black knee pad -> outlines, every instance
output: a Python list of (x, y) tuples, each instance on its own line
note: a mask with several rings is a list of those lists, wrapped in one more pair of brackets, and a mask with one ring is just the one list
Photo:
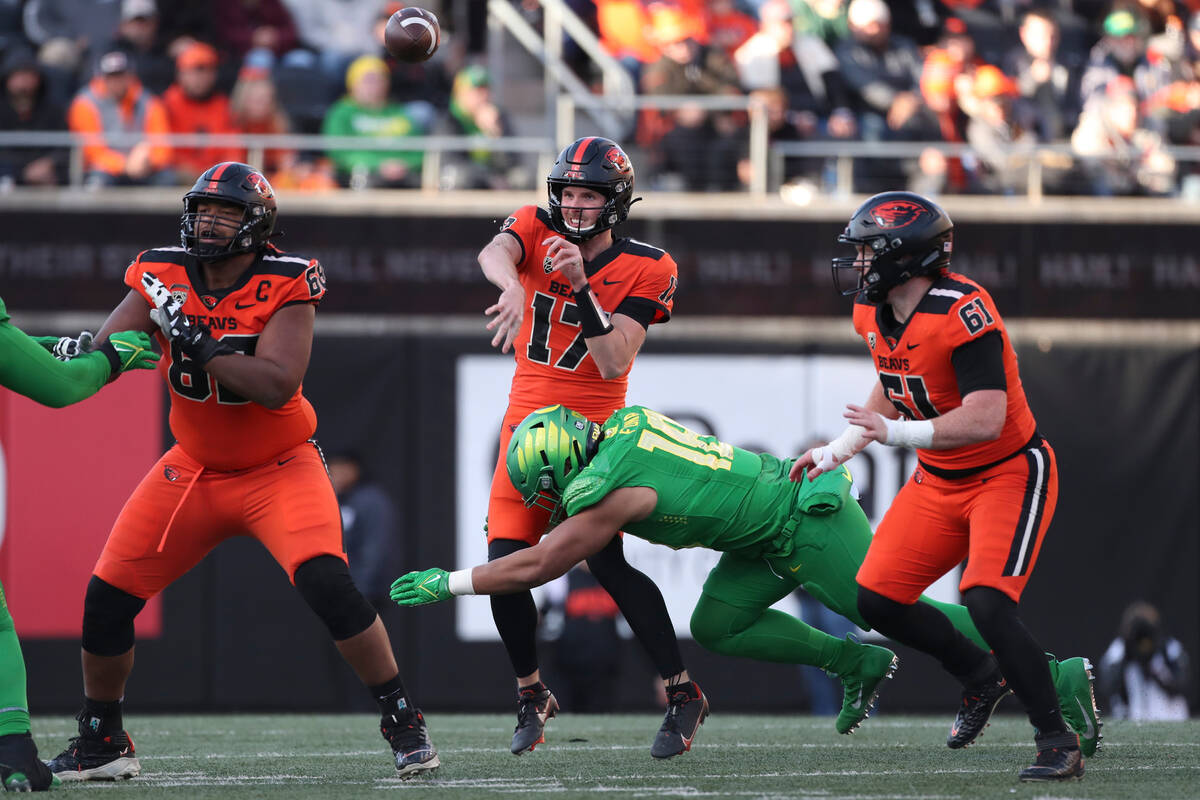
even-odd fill
[(121, 655), (130, 650), (135, 643), (134, 619), (144, 606), (146, 601), (113, 586), (93, 574), (88, 584), (85, 597), (82, 633), (82, 648), (93, 655), (109, 657)]
[(994, 645), (990, 631), (1020, 623), (1017, 611), (1017, 603), (1001, 591), (988, 586), (974, 586), (962, 593), (962, 602), (968, 609), (972, 619), (986, 639)]
[(887, 630), (891, 628), (897, 619), (903, 616), (909, 607), (884, 596), (860, 585), (858, 589), (857, 602), (858, 611), (871, 628), (878, 630)]
[(362, 595), (353, 582), (346, 564), (341, 558), (329, 555), (322, 555), (305, 562), (296, 569), (293, 578), (293, 583), (311, 609), (321, 618), (336, 641), (348, 639), (364, 631), (372, 625), (377, 615), (376, 611)]

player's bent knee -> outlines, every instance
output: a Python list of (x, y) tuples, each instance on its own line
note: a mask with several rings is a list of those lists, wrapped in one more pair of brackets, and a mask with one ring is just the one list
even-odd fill
[(295, 570), (293, 581), (297, 589), (308, 605), (322, 620), (336, 641), (343, 641), (361, 633), (372, 625), (378, 614), (354, 584), (345, 561), (335, 556), (322, 555), (305, 562)]
[(989, 632), (1010, 624), (1019, 623), (1017, 611), (1017, 603), (1001, 591), (988, 586), (975, 586), (966, 590), (962, 596), (963, 604), (967, 607), (972, 619), (984, 637), (990, 641)]
[(898, 602), (860, 585), (858, 589), (857, 605), (859, 613), (872, 629), (885, 630), (892, 628), (894, 623), (905, 614), (909, 606)]
[(82, 632), (82, 646), (85, 651), (94, 655), (108, 657), (121, 655), (129, 651), (135, 643), (134, 619), (144, 606), (146, 601), (113, 586), (93, 574), (88, 584), (85, 596)]
[(752, 623), (756, 616), (702, 593), (695, 607), (690, 620), (690, 629), (693, 639), (702, 646), (714, 652), (725, 654), (734, 653), (739, 635)]

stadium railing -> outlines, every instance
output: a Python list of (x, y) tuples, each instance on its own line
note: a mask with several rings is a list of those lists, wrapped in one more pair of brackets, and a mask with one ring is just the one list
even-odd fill
[[(577, 111), (585, 105), (564, 94), (557, 105), (555, 137), (531, 136), (498, 137), (432, 135), (378, 139), (300, 134), (275, 135), (249, 134), (163, 134), (154, 138), (169, 147), (234, 147), (247, 150), (247, 163), (261, 164), (265, 149), (284, 149), (322, 153), (342, 149), (381, 151), (419, 151), (424, 153), (420, 191), (430, 193), (438, 192), (443, 154), (483, 150), (532, 156), (538, 160), (538, 175), (547, 174), (560, 145), (577, 139)], [(764, 109), (745, 96), (645, 96), (626, 97), (627, 108), (635, 112), (643, 109), (672, 110), (694, 105), (708, 111), (741, 111), (747, 114), (748, 153), (751, 166), (750, 182), (746, 193), (761, 200), (781, 188), (770, 181), (771, 165), (789, 157), (830, 159), (835, 178), (819, 189), (819, 196), (848, 197), (853, 194), (854, 162), (859, 159), (915, 159), (925, 150), (935, 150), (950, 158), (977, 155), (970, 145), (935, 141), (923, 142), (833, 141), (770, 142)], [(82, 148), (86, 138), (63, 131), (0, 131), (0, 148), (62, 148), (69, 151), (68, 185), (78, 188), (84, 184)], [(1023, 161), (1029, 171), (1025, 198), (1037, 204), (1043, 197), (1042, 164), (1064, 155), (1084, 164), (1088, 159), (1078, 154), (1069, 143), (1013, 146), (1008, 154)], [(1200, 165), (1200, 146), (1174, 146), (1165, 150), (1177, 163), (1177, 175), (1200, 176), (1200, 170), (1186, 165)], [(104, 133), (103, 138), (110, 146), (126, 148), (146, 139), (144, 133)], [(1185, 198), (1199, 200), (1200, 178), (1195, 178), (1197, 185), (1184, 187)]]

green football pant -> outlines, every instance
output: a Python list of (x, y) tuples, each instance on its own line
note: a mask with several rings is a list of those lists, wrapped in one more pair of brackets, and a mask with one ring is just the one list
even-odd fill
[[(797, 525), (792, 534), (793, 550), (788, 558), (750, 559), (726, 552), (708, 576), (691, 619), (692, 634), (698, 643), (717, 652), (772, 662), (809, 664), (836, 671), (831, 666), (841, 654), (843, 642), (816, 629), (789, 615), (769, 607), (800, 586), (831, 609), (865, 629), (870, 629), (857, 610), (858, 587), (855, 577), (869, 547), (872, 535), (868, 520), (857, 503), (849, 503), (837, 513), (823, 516), (797, 514)], [(947, 615), (954, 627), (983, 649), (990, 650), (963, 606), (935, 601), (923, 596), (920, 601), (934, 606)]]
[(2, 584), (0, 584), (0, 736), (30, 732), (30, 720), (26, 692), (26, 674), (21, 650), (12, 618), (7, 606)]

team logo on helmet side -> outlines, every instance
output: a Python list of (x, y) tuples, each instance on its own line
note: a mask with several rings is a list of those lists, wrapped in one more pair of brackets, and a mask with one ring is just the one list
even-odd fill
[(889, 230), (906, 227), (916, 221), (923, 215), (928, 213), (926, 208), (918, 203), (902, 200), (891, 200), (872, 208), (869, 213), (871, 217), (882, 230)]
[(273, 189), (268, 181), (261, 173), (255, 172), (250, 172), (246, 177), (246, 182), (264, 199), (269, 199), (274, 197)]
[(630, 163), (625, 153), (619, 147), (610, 147), (603, 156), (603, 162), (619, 172), (624, 173), (630, 168)]

